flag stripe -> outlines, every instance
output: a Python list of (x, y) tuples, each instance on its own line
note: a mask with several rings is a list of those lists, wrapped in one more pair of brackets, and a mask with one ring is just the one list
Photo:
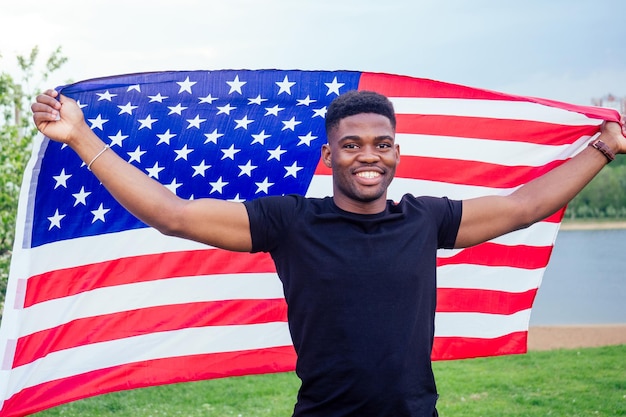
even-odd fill
[(577, 137), (590, 136), (596, 133), (598, 129), (597, 125), (568, 126), (529, 121), (517, 121), (494, 119), (479, 119), (468, 117), (457, 117), (430, 115), (426, 116), (420, 115), (408, 115), (398, 114), (397, 119), (397, 132), (438, 136), (442, 135), (449, 136), (531, 143), (558, 146), (572, 143), (572, 135)]
[(508, 315), (524, 310), (530, 309), (536, 295), (537, 289), (533, 289), (520, 293), (516, 293), (479, 289), (461, 289), (439, 288), (437, 291), (437, 313), (450, 312), (469, 312)]
[(590, 136), (583, 136), (571, 145), (550, 146), (521, 142), (509, 142), (487, 139), (462, 138), (447, 136), (434, 136), (414, 134), (404, 134), (398, 133), (396, 137), (396, 142), (400, 147), (401, 163), (404, 163), (403, 159), (404, 155), (447, 159), (480, 162), (514, 167), (518, 166), (539, 167), (551, 163), (556, 160), (567, 160), (571, 154), (571, 146), (583, 148), (590, 141)]
[(547, 265), (553, 246), (537, 247), (520, 245), (513, 247), (495, 244), (487, 242), (476, 246), (465, 249), (457, 254), (446, 258), (437, 258), (437, 266), (453, 264), (466, 263), (491, 266), (508, 266), (516, 268), (531, 269), (543, 268)]
[(280, 321), (286, 321), (286, 304), (283, 298), (277, 299), (247, 300), (233, 300), (210, 302), (193, 302), (171, 305), (162, 305), (90, 317), (74, 319), (63, 325), (40, 331), (18, 339), (13, 367), (24, 365), (42, 357), (52, 352), (88, 344), (136, 336), (149, 333), (176, 330), (190, 327), (219, 326), (242, 324), (256, 324)]
[(74, 348), (57, 351), (35, 361), (12, 369), (12, 380), (22, 387), (36, 386), (47, 381), (69, 377), (74, 374), (79, 374), (121, 365), (129, 361), (125, 359), (129, 354), (137, 362), (153, 360), (166, 357), (174, 357), (198, 355), (236, 351), (248, 351), (292, 345), (287, 323), (283, 322), (266, 323), (246, 325), (213, 326), (181, 329), (148, 334), (79, 346)]
[(496, 98), (481, 98), (447, 97), (445, 98), (388, 96), (393, 105), (397, 115), (422, 115), (451, 116), (451, 119), (457, 116), (474, 119), (508, 120), (515, 123), (517, 127), (522, 127), (524, 120), (536, 122), (566, 126), (583, 126), (600, 125), (603, 119), (591, 119), (580, 117), (579, 113), (564, 108), (541, 105), (525, 97), (522, 101), (501, 100)]
[[(267, 254), (252, 254), (232, 252), (216, 249), (194, 251), (162, 253), (158, 254), (128, 257), (94, 264), (83, 265), (67, 269), (61, 269), (31, 277), (28, 282), (24, 306), (28, 307), (42, 302), (100, 288), (137, 282), (194, 275), (273, 272), (275, 268), (271, 259)], [(159, 264), (159, 269), (153, 266)]]
[(295, 362), (295, 353), (292, 346), (280, 346), (261, 349), (203, 354), (156, 359), (130, 363), (101, 369), (48, 381), (32, 386), (28, 386), (4, 402), (2, 415), (8, 417), (21, 416), (37, 412), (61, 404), (95, 395), (122, 390), (165, 384), (255, 374), (283, 372), (293, 370)]
[(435, 337), (433, 349), (433, 357), (437, 357), (440, 360), (449, 360), (458, 359), (459, 357), (470, 358), (501, 355), (514, 353), (526, 353), (527, 331), (518, 331), (503, 336), (492, 338), (450, 337)]
[[(282, 286), (275, 273), (260, 274), (204, 275), (174, 278), (104, 287), (70, 296), (39, 303), (22, 310), (23, 319), (22, 336), (54, 327), (82, 317), (89, 317), (162, 305), (211, 302), (220, 300), (249, 299), (268, 299), (283, 298)], [(67, 313), (61, 316), (53, 313), (63, 308)], [(108, 303), (97, 303), (102, 299), (106, 299)]]

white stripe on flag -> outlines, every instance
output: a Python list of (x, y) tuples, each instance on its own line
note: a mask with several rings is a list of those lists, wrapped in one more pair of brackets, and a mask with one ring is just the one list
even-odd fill
[(104, 368), (122, 365), (128, 363), (172, 357), (215, 353), (259, 349), (281, 346), (288, 346), (292, 344), (286, 321), (263, 324), (201, 327), (154, 333), (81, 346), (51, 353), (46, 356), (28, 364), (12, 369), (10, 378), (12, 382), (5, 397), (7, 398), (25, 388), (47, 382)]

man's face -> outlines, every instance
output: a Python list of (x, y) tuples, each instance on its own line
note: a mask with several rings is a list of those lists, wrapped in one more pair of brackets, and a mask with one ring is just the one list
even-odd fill
[(395, 174), (396, 167), (399, 162), (399, 147), (395, 142), (395, 132), (388, 117), (370, 112), (342, 118), (338, 125), (328, 133), (328, 143), (322, 149), (322, 157), (325, 164), (333, 170), (333, 187), (335, 204), (342, 209), (347, 211), (365, 214), (382, 212), (386, 204), (386, 195), (387, 189)]

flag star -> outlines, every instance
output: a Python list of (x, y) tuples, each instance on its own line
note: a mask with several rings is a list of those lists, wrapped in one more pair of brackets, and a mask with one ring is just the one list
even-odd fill
[(155, 162), (154, 166), (151, 168), (146, 168), (146, 170), (148, 174), (148, 176), (153, 178), (158, 179), (159, 175), (160, 172), (166, 168), (162, 167), (159, 167), (158, 162)]
[(59, 214), (59, 212), (57, 208), (53, 216), (46, 218), (50, 221), (50, 225), (48, 229), (49, 230), (50, 230), (54, 227), (59, 227), (57, 228), (61, 229), (60, 222), (66, 215), (62, 214), (64, 215)]
[(327, 107), (325, 106), (319, 109), (314, 109), (314, 115), (311, 117), (320, 117), (325, 118), (327, 111)]
[(311, 142), (312, 141), (318, 138), (316, 137), (318, 136), (313, 136), (311, 131), (306, 135), (302, 136), (298, 136), (298, 137), (300, 140), (300, 142), (296, 145), (299, 146), (303, 144), (310, 146)]
[(63, 168), (61, 172), (58, 176), (53, 176), (53, 177), (56, 182), (54, 189), (58, 188), (60, 186), (64, 186), (62, 187), (67, 188), (67, 180), (73, 175), (69, 174), (69, 175), (65, 173), (65, 169)]
[(238, 176), (246, 175), (251, 178), (252, 169), (253, 170), (258, 167), (251, 164), (251, 160), (249, 160), (246, 165), (240, 165), (238, 166), (241, 171), (240, 172)]
[(295, 116), (294, 116), (288, 121), (282, 121), (282, 122), (284, 125), (282, 129), (280, 130), (284, 130), (289, 129), (293, 131), (295, 130), (295, 126), (296, 126), (302, 123), (303, 122), (297, 121), (295, 120)]
[(233, 81), (229, 81), (225, 82), (230, 86), (229, 94), (230, 94), (236, 91), (240, 94), (242, 94), (241, 87), (247, 83), (248, 82), (242, 81), (240, 81), (238, 76), (237, 74), (235, 78)]
[(92, 193), (90, 192), (86, 192), (83, 185), (79, 193), (75, 193), (71, 195), (75, 198), (74, 207), (78, 205), (79, 204), (85, 205), (86, 207), (86, 198)]
[(222, 113), (225, 114), (230, 115), (230, 112), (235, 109), (237, 108), (235, 107), (231, 107), (229, 103), (224, 106), (219, 106), (217, 107), (219, 111), (218, 110), (217, 115), (222, 114)]
[(113, 97), (115, 97), (118, 95), (116, 94), (111, 94), (108, 90), (104, 92), (106, 93), (97, 93), (95, 94), (99, 96), (98, 101), (106, 100), (107, 101), (111, 101)]
[(280, 144), (276, 149), (272, 150), (268, 150), (268, 152), (270, 155), (267, 160), (275, 159), (279, 161), (280, 161), (281, 155), (287, 152), (287, 150), (282, 150)]
[(164, 99), (166, 99), (169, 97), (167, 96), (162, 96), (161, 93), (156, 94), (158, 95), (152, 96), (148, 96), (150, 99), (149, 103), (150, 102), (158, 102), (162, 103)]
[(225, 135), (218, 132), (216, 127), (212, 133), (204, 134), (206, 138), (204, 144), (211, 142), (217, 144), (217, 140), (221, 137)]
[(115, 145), (122, 147), (122, 142), (130, 136), (126, 135), (122, 135), (122, 133), (120, 129), (115, 136), (108, 136), (108, 137), (111, 141), (110, 147), (111, 145), (111, 147)]
[(235, 128), (234, 129), (242, 128), (246, 130), (247, 130), (248, 125), (253, 122), (254, 122), (254, 120), (248, 119), (247, 116), (246, 114), (243, 119), (235, 120), (236, 124)]
[(117, 114), (120, 115), (126, 113), (130, 115), (132, 115), (132, 111), (137, 108), (139, 107), (137, 106), (133, 106), (129, 101), (126, 105), (122, 106), (117, 106), (120, 110), (121, 111)]
[(88, 120), (91, 124), (91, 129), (98, 128), (103, 131), (103, 127), (104, 123), (108, 122), (108, 119), (102, 119), (101, 115), (99, 113), (97, 117), (95, 118), (97, 119), (88, 119)]
[(267, 108), (265, 108), (266, 111), (265, 116), (270, 115), (278, 116), (278, 113), (283, 110), (285, 109), (283, 108), (282, 108), (277, 105), (273, 106), (275, 107)]
[(279, 86), (279, 90), (278, 94), (284, 93), (284, 92), (290, 95), (291, 95), (291, 87), (297, 83), (293, 82), (292, 82), (288, 80), (288, 76), (286, 74), (282, 82), (277, 82), (275, 83)]
[(255, 185), (258, 187), (255, 193), (256, 194), (257, 194), (262, 191), (263, 192), (267, 194), (268, 194), (270, 185), (271, 186), (275, 184), (268, 181), (268, 177), (267, 177), (263, 180), (264, 181), (259, 183), (255, 181)]
[(324, 83), (328, 89), (327, 96), (333, 93), (337, 94), (338, 95), (340, 94), (339, 89), (346, 84), (342, 83), (338, 83), (337, 78), (338, 77), (334, 77), (333, 81), (330, 83)]
[(140, 130), (145, 127), (149, 129), (152, 129), (152, 124), (159, 120), (157, 119), (152, 119), (150, 114), (149, 116), (148, 114), (147, 118), (138, 120), (140, 123), (140, 127), (137, 129)]
[(206, 121), (208, 119), (200, 119), (199, 115), (195, 115), (197, 116), (193, 119), (187, 119), (187, 121), (189, 124), (187, 127), (187, 129), (194, 127), (199, 129), (200, 128), (200, 124)]
[(256, 98), (248, 99), (248, 104), (256, 104), (261, 105), (262, 103), (263, 102), (269, 100), (261, 98), (261, 97), (260, 93)]
[(157, 145), (162, 143), (166, 143), (168, 146), (170, 143), (170, 139), (178, 135), (170, 133), (170, 129), (166, 129), (168, 130), (162, 134), (158, 134), (156, 135), (159, 139)]
[(254, 135), (255, 134), (251, 135), (254, 139), (251, 143), (252, 144), (256, 143), (260, 143), (261, 145), (265, 145), (264, 144), (265, 139), (269, 138), (271, 135), (267, 135), (263, 129), (261, 132), (261, 133)]
[(284, 177), (286, 178), (288, 176), (292, 176), (295, 178), (297, 178), (297, 172), (303, 169), (303, 167), (301, 167), (297, 166), (297, 162), (294, 162), (292, 166), (286, 166), (284, 167), (286, 170), (287, 171)]
[(178, 94), (179, 92), (179, 94), (185, 91), (191, 94), (191, 87), (197, 83), (198, 82), (194, 82), (190, 81), (188, 75), (185, 80), (186, 81), (180, 82), (176, 82), (180, 87)]
[(212, 96), (213, 95), (209, 94), (205, 97), (203, 97), (199, 98), (200, 102), (200, 104), (203, 103), (213, 104), (211, 103), (219, 98), (216, 97), (212, 97)]
[(141, 89), (139, 84), (134, 84), (136, 85), (132, 85), (127, 88), (127, 92), (133, 91), (134, 90), (138, 92), (141, 92)]
[(193, 152), (193, 149), (189, 149), (187, 146), (187, 144), (186, 144), (179, 150), (175, 150), (175, 153), (177, 154), (177, 158), (176, 156), (175, 161), (181, 159), (187, 160), (187, 156), (192, 152)]
[(81, 100), (77, 100), (77, 106), (81, 109), (87, 107), (87, 104), (83, 104), (79, 101)]
[(180, 103), (175, 106), (171, 107), (172, 106), (168, 106), (168, 109), (170, 109), (170, 112), (167, 114), (170, 115), (176, 113), (174, 114), (182, 115), (182, 111), (188, 108), (189, 107), (183, 107)]
[(174, 178), (170, 184), (164, 184), (164, 186), (168, 189), (174, 194), (176, 194), (177, 189), (181, 186), (182, 186), (182, 183), (177, 183), (175, 178)]
[(104, 208), (102, 202), (97, 210), (90, 211), (93, 215), (92, 224), (99, 220), (103, 222), (105, 222), (105, 214), (109, 212), (110, 210), (111, 209), (106, 209)]
[(210, 194), (216, 191), (220, 193), (221, 195), (224, 186), (228, 185), (228, 182), (223, 181), (221, 175), (218, 180), (215, 182), (209, 182), (212, 188), (210, 192)]
[(221, 159), (223, 160), (227, 158), (234, 160), (234, 155), (239, 152), (240, 152), (240, 149), (236, 149), (234, 148), (234, 144), (231, 144), (230, 148), (226, 149), (221, 149), (224, 155), (223, 156)]
[(317, 101), (318, 100), (311, 99), (309, 95), (306, 95), (308, 96), (304, 99), (297, 100), (297, 104), (295, 105), (299, 106), (301, 105), (308, 106), (313, 103)]
[(191, 176), (194, 177), (197, 175), (205, 176), (205, 171), (210, 168), (211, 168), (211, 165), (205, 165), (205, 160), (203, 160), (199, 165), (193, 166), (192, 167), (194, 170), (194, 174)]
[(141, 151), (140, 146), (136, 146), (138, 147), (134, 150), (136, 151), (128, 152), (127, 153), (130, 157), (130, 158), (128, 162), (130, 163), (134, 161), (141, 163), (141, 157), (147, 152), (145, 151)]
[(240, 198), (240, 194), (238, 192), (235, 197), (233, 199), (229, 199), (228, 201), (235, 202), (243, 202), (246, 200)]

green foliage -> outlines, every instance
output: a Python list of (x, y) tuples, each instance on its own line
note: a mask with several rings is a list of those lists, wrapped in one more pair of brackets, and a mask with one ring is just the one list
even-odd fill
[(568, 206), (565, 217), (567, 220), (584, 219), (626, 219), (626, 157), (619, 154), (616, 160), (602, 170), (572, 201)]
[(47, 80), (50, 74), (60, 68), (68, 60), (61, 53), (60, 46), (51, 54), (44, 65), (44, 69), (39, 72), (38, 67), (39, 48), (35, 47), (28, 56), (18, 56), (17, 60), (21, 71), (21, 76), (19, 80), (4, 72), (0, 73), (0, 231), (0, 301), (4, 300), (12, 247), (14, 238), (17, 207), (23, 172), (30, 157), (32, 141), (36, 134), (36, 129), (30, 118), (29, 106), (39, 89), (39, 85)]
[[(440, 394), (438, 409), (442, 417), (499, 417), (596, 416), (605, 417), (626, 415), (626, 360), (626, 345), (597, 348), (532, 352), (520, 355), (433, 363)], [(231, 378), (171, 385), (112, 393), (67, 404), (34, 414), (39, 417), (97, 417), (199, 416), (210, 417), (236, 416), (247, 417), (274, 416), (281, 417), (291, 415), (300, 381), (293, 373)]]

